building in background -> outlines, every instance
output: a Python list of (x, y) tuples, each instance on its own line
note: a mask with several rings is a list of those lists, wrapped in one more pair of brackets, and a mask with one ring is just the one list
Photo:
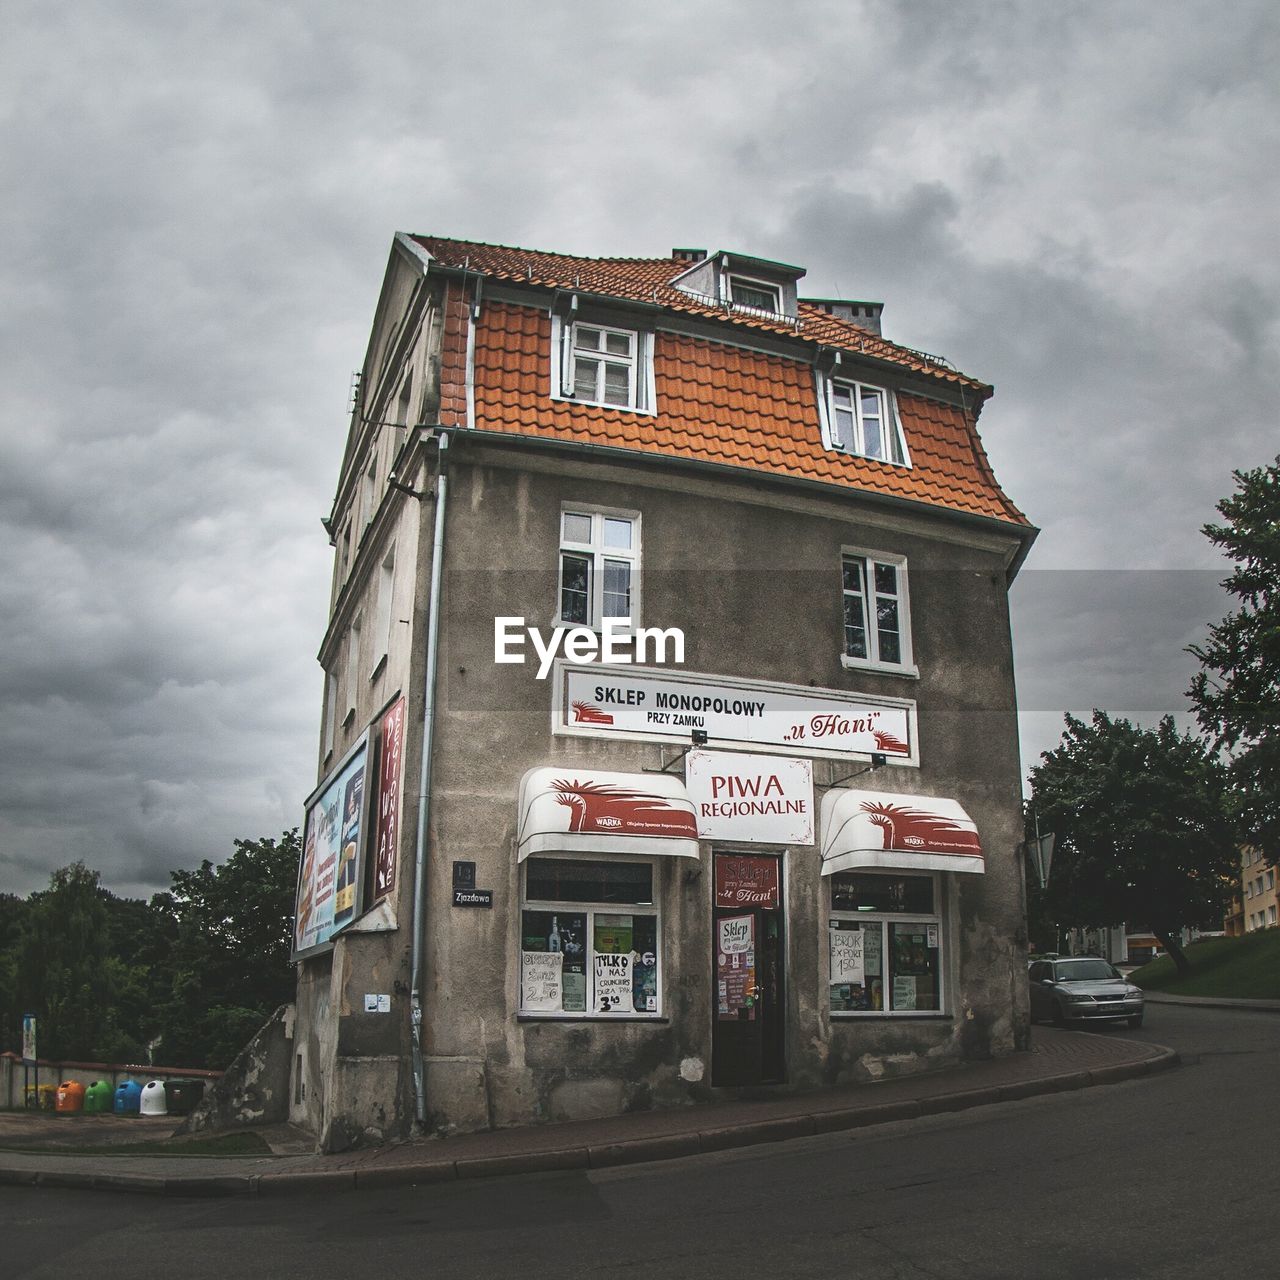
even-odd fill
[(880, 304), (800, 297), (801, 268), (737, 253), (679, 250), (658, 259), (585, 258), (401, 233), (395, 237), (358, 386), (329, 529), (335, 552), (317, 790), (307, 804), (297, 928), (298, 984), (291, 1114), (331, 1150), (424, 1128), (446, 1132), (710, 1102), (745, 1088), (795, 1089), (878, 1078), (1025, 1047), (1027, 1028), (1020, 780), (1007, 593), (1035, 532), (998, 486), (975, 427), (991, 387), (880, 335)]
[[(1280, 914), (1280, 889), (1277, 885), (1276, 866), (1267, 864), (1261, 851), (1246, 844), (1241, 851), (1241, 879), (1238, 916), (1240, 935), (1277, 925)], [(1227, 922), (1230, 933), (1230, 915)]]

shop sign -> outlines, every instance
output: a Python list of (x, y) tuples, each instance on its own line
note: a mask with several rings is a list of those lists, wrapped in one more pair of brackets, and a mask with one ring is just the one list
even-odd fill
[(780, 904), (779, 871), (779, 859), (772, 857), (738, 856), (717, 854), (715, 858), (715, 879), (716, 905), (722, 907), (755, 907), (778, 908)]
[(686, 785), (694, 808), (699, 838), (731, 840), (735, 842), (793, 845), (814, 844), (814, 806), (812, 766), (807, 759), (749, 754), (694, 751), (686, 756)]
[(309, 799), (306, 808), (303, 852), (298, 881), (294, 935), (294, 957), (315, 951), (355, 918), (360, 906), (359, 898), (362, 878), (364, 837), (366, 828), (365, 780), (369, 740), (367, 732)]
[(795, 755), (842, 757), (880, 753), (896, 763), (918, 765), (914, 701), (762, 681), (727, 681), (712, 676), (681, 674), (677, 677), (654, 669), (583, 666), (558, 662), (552, 703), (556, 733), (668, 742), (688, 739), (694, 730), (703, 732), (718, 745), (764, 746)]
[(382, 718), (378, 780), (376, 849), (372, 898), (375, 902), (391, 894), (396, 882), (401, 792), (401, 777), (405, 716), (405, 699), (401, 696)]

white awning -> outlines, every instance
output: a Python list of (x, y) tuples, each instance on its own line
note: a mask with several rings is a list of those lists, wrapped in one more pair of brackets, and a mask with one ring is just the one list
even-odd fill
[(983, 872), (984, 861), (976, 826), (958, 802), (948, 798), (841, 789), (832, 789), (823, 796), (820, 811), (822, 834), (822, 871), (824, 875), (861, 868), (883, 868)]
[(658, 854), (698, 858), (699, 850), (694, 809), (681, 778), (667, 774), (607, 772), (570, 766), (530, 769), (520, 781), (517, 838), (518, 862), (532, 854), (552, 852)]

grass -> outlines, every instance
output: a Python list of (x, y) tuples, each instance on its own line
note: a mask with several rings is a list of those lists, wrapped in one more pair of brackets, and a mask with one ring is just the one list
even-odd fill
[(1198, 940), (1185, 949), (1192, 970), (1186, 978), (1180, 978), (1171, 959), (1166, 955), (1133, 972), (1129, 977), (1143, 989), (1179, 995), (1247, 999), (1280, 999), (1280, 929), (1260, 930), (1237, 938), (1214, 938)]
[(83, 1155), (106, 1156), (141, 1154), (166, 1157), (207, 1156), (270, 1156), (271, 1148), (257, 1133), (247, 1131), (226, 1133), (213, 1136), (139, 1142), (105, 1143), (78, 1145), (8, 1145), (5, 1150), (55, 1155)]

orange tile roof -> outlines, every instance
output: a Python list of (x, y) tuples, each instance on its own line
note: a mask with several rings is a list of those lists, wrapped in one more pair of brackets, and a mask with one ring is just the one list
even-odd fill
[(984, 400), (992, 388), (922, 353), (894, 343), (801, 299), (796, 321), (749, 313), (701, 300), (670, 283), (694, 265), (683, 259), (590, 258), (415, 234), (411, 238), (443, 266), (470, 271), (490, 278), (552, 289), (571, 290), (660, 305), (668, 310), (712, 319), (722, 324), (764, 331), (892, 363), (930, 379), (971, 388)]
[(912, 464), (904, 467), (831, 451), (822, 445), (812, 367), (804, 362), (659, 330), (655, 335), (654, 366), (658, 412), (644, 414), (550, 399), (551, 320), (547, 311), (490, 301), (481, 308), (475, 336), (475, 427), (482, 430), (602, 445), (739, 467), (832, 484), (1026, 526), (1028, 521), (1000, 490), (972, 422), (961, 407), (898, 391), (898, 403)]

